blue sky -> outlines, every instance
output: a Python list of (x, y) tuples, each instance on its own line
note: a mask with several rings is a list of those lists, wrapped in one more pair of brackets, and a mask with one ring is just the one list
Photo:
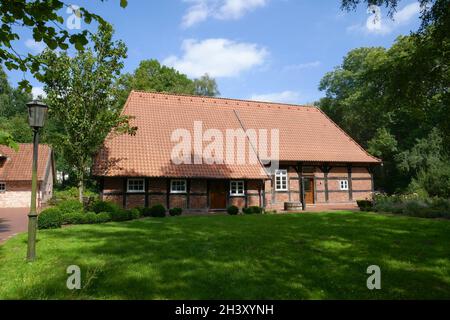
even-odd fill
[[(348, 51), (363, 46), (378, 46), (389, 47), (399, 35), (406, 35), (419, 27), (419, 7), (417, 1), (401, 0), (394, 21), (387, 18), (385, 8), (380, 9), (381, 19), (373, 20), (373, 16), (362, 6), (354, 12), (344, 12), (340, 10), (340, 0), (174, 0), (156, 1), (130, 0), (127, 9), (120, 8), (118, 0), (96, 1), (78, 0), (74, 5), (84, 6), (99, 14), (114, 25), (117, 39), (122, 39), (129, 48), (124, 72), (132, 72), (141, 60), (155, 58), (195, 78), (206, 72), (216, 78), (222, 97), (273, 101), (302, 104), (313, 102), (324, 95), (317, 88), (324, 74), (340, 64)], [(43, 49), (42, 44), (35, 43), (28, 32), (23, 32), (21, 42), (16, 45), (20, 52), (38, 52)], [(9, 72), (11, 82), (15, 83), (23, 78), (23, 73)], [(27, 79), (32, 82), (38, 92), (41, 85), (28, 75)], [(70, 14), (62, 13), (67, 19)]]

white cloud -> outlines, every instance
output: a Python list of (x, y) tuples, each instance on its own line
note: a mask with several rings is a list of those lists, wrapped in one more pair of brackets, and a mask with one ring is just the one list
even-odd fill
[(37, 99), (43, 97), (41, 98), (46, 98), (47, 96), (44, 90), (43, 91), (43, 87), (33, 87), (32, 89), (32, 93), (33, 99)]
[(211, 18), (223, 20), (239, 19), (247, 13), (257, 8), (267, 6), (268, 0), (183, 0), (191, 4), (183, 18), (182, 26), (187, 28), (206, 20), (206, 19)]
[(41, 42), (36, 42), (35, 40), (31, 39), (27, 39), (25, 42), (25, 46), (30, 49), (33, 53), (37, 54), (42, 52), (46, 47), (45, 43)]
[(251, 96), (250, 100), (261, 101), (269, 102), (288, 103), (292, 103), (294, 104), (299, 103), (300, 98), (300, 94), (297, 92), (286, 90), (286, 91), (274, 93), (260, 94), (255, 94)]
[(190, 39), (184, 41), (182, 45), (183, 56), (179, 57), (175, 56), (170, 56), (163, 60), (163, 64), (173, 67), (181, 72), (186, 74), (190, 77), (198, 78), (206, 73), (215, 78), (226, 77), (236, 77), (241, 73), (255, 67), (263, 64), (268, 54), (267, 50), (255, 44), (235, 42), (227, 39), (216, 38), (218, 39), (208, 39), (201, 41)]
[(209, 14), (209, 10), (207, 4), (202, 1), (198, 1), (200, 2), (196, 3), (189, 8), (187, 12), (183, 17), (182, 25), (187, 28), (193, 25), (201, 22), (207, 19)]
[(392, 32), (398, 27), (410, 23), (412, 19), (416, 18), (420, 13), (421, 8), (419, 2), (415, 2), (405, 6), (394, 14), (393, 19), (387, 18), (383, 18), (382, 16), (380, 7), (374, 5), (369, 7), (367, 13), (371, 15), (367, 19), (365, 25), (357, 24), (348, 27), (347, 30), (349, 32), (360, 32), (368, 34), (375, 34), (384, 35), (388, 34)]
[(284, 67), (283, 70), (286, 71), (293, 71), (306, 69), (315, 68), (321, 66), (321, 62), (319, 61), (313, 61), (311, 62), (303, 63), (299, 64), (289, 65)]
[(396, 24), (404, 24), (409, 23), (410, 20), (419, 15), (421, 8), (419, 3), (417, 1), (406, 6), (401, 10), (397, 12), (394, 16), (394, 20)]

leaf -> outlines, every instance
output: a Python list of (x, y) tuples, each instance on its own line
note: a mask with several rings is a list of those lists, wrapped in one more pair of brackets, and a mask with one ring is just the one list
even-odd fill
[(120, 5), (122, 8), (126, 8), (128, 4), (128, 1), (126, 0), (120, 0)]

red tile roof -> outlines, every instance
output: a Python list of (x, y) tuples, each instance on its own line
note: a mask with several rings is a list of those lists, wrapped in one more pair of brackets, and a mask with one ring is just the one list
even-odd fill
[(371, 156), (323, 113), (320, 109), (313, 107), (207, 97), (177, 95), (134, 91), (130, 94), (122, 114), (133, 116), (132, 125), (139, 127), (136, 136), (110, 134), (94, 162), (93, 173), (98, 176), (196, 177), (215, 178), (261, 178), (261, 165), (255, 165), (176, 165), (171, 162), (171, 150), (178, 143), (170, 141), (173, 130), (181, 128), (189, 130), (193, 136), (194, 121), (203, 121), (203, 130), (218, 129), (225, 135), (226, 129), (268, 129), (278, 129), (280, 136), (280, 161), (325, 162), (361, 163), (372, 164), (379, 163), (380, 160)]
[[(17, 152), (10, 148), (0, 145), (0, 160), (0, 172), (0, 181), (31, 181), (32, 158), (33, 152), (33, 144), (20, 144)], [(47, 172), (47, 167), (52, 164), (52, 151), (49, 146), (40, 144), (38, 154), (38, 180), (43, 181)]]

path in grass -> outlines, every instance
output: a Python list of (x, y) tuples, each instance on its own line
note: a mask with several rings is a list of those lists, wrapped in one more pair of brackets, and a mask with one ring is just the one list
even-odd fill
[[(38, 261), (31, 264), (24, 262), (26, 251), (26, 235), (21, 235), (0, 246), (0, 298), (18, 299), (91, 298), (122, 299), (251, 299), (420, 298), (450, 298), (450, 222), (364, 213), (341, 212), (287, 215), (179, 217), (72, 227), (58, 230), (39, 231)], [(83, 290), (71, 291), (66, 288), (66, 268), (70, 265), (81, 266)], [(369, 265), (380, 265), (382, 272), (382, 290), (369, 291), (366, 286), (366, 270)]]

